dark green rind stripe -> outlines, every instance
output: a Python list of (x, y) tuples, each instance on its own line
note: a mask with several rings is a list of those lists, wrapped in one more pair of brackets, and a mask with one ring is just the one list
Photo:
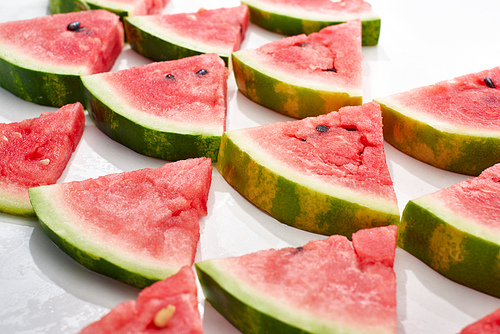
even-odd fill
[(312, 117), (338, 110), (342, 107), (351, 105), (354, 106), (362, 104), (362, 96), (351, 96), (347, 93), (343, 92), (334, 92), (320, 91), (308, 88), (292, 85), (267, 75), (259, 70), (250, 66), (238, 58), (238, 54), (232, 53), (232, 60), (233, 70), (238, 88), (243, 94), (251, 100), (261, 105), (270, 109), (289, 116), (300, 119), (307, 117)]
[(482, 137), (441, 131), (429, 125), (404, 115), (380, 102), (381, 105), (383, 124), (384, 139), (400, 151), (428, 164), (448, 171), (475, 176), (479, 175), (483, 170), (500, 162), (500, 137)]
[(223, 316), (242, 332), (249, 334), (258, 334), (271, 333), (275, 334), (284, 333), (296, 334), (303, 333), (311, 333), (306, 331), (302, 330), (283, 322), (268, 314), (260, 312), (244, 301), (235, 296), (223, 288), (219, 284), (206, 269), (203, 262), (196, 262), (195, 266), (197, 273), (204, 295), (211, 305)]
[(58, 107), (68, 104), (78, 102), (84, 103), (85, 97), (80, 77), (79, 75), (49, 73), (25, 68), (12, 63), (0, 57), (0, 86), (17, 96), (27, 101), (42, 105)]
[[(132, 49), (141, 55), (149, 59), (156, 61), (163, 61), (174, 60), (197, 55), (203, 54), (204, 52), (187, 48), (158, 37), (143, 30), (135, 25), (125, 18), (124, 23), (125, 33), (128, 41)], [(227, 55), (222, 55), (218, 54), (225, 62), (226, 66), (228, 66), (229, 58)]]
[[(302, 33), (309, 34), (320, 30), (325, 27), (346, 22), (347, 21), (322, 21), (308, 20), (274, 13), (263, 10), (247, 4), (249, 8), (250, 16), (250, 21), (260, 27), (269, 31), (289, 36), (297, 35)], [(362, 46), (374, 46), (378, 44), (381, 27), (381, 18), (370, 20), (362, 20)]]
[(399, 215), (374, 210), (361, 205), (322, 193), (318, 192), (289, 180), (261, 165), (245, 152), (244, 152), (224, 133), (222, 137), (217, 166), (220, 173), (232, 187), (240, 193), (256, 206), (268, 213), (279, 221), (293, 227), (315, 233), (326, 235), (341, 234), (351, 239), (353, 233), (361, 229), (373, 227), (390, 225), (399, 223)]
[(496, 297), (500, 297), (500, 245), (485, 240), (458, 229), (440, 218), (432, 212), (409, 200), (403, 212), (398, 238), (398, 246), (410, 253), (444, 276), (458, 283)]
[(90, 90), (85, 88), (88, 101), (87, 108), (90, 117), (96, 126), (110, 138), (141, 154), (155, 158), (171, 161), (183, 160), (185, 159), (205, 156), (211, 159), (214, 164), (217, 160), (221, 137), (219, 136), (209, 136), (194, 134), (186, 134), (164, 131), (159, 131), (145, 127), (121, 115), (95, 97)]
[(84, 10), (88, 10), (90, 9), (89, 7), (84, 0), (50, 0), (49, 3), (49, 8), (50, 12), (54, 14), (57, 13), (62, 13), (75, 12)]

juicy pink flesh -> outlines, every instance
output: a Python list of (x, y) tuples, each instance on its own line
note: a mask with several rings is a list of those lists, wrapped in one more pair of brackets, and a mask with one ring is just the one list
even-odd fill
[[(289, 308), (343, 325), (365, 328), (367, 327), (388, 328), (394, 333), (396, 332), (396, 286), (395, 275), (392, 265), (395, 253), (397, 228), (394, 226), (376, 228), (368, 235), (362, 229), (360, 238), (353, 234), (353, 248), (346, 237), (336, 235), (323, 240), (316, 240), (298, 248), (271, 249), (236, 257), (219, 260), (220, 266), (230, 274), (261, 295)], [(384, 256), (373, 256), (376, 250), (369, 250), (373, 247), (383, 250)]]
[[(34, 62), (43, 65), (85, 67), (87, 71), (83, 74), (90, 74), (104, 72), (110, 70), (122, 49), (124, 41), (123, 27), (117, 15), (104, 10), (93, 10), (43, 16), (29, 20), (0, 23), (0, 43), (5, 44), (10, 50), (17, 50), (25, 56), (32, 57)], [(73, 22), (80, 22), (81, 29), (77, 31), (69, 31), (66, 26)]]
[(79, 182), (71, 182), (60, 185), (64, 202), (60, 204), (71, 209), (71, 216), (80, 217), (73, 222), (77, 229), (94, 241), (109, 245), (125, 253), (135, 254), (141, 258), (149, 258), (152, 262), (159, 261), (163, 265), (170, 264), (173, 268), (177, 265), (189, 265), (193, 263), (199, 236), (199, 218), (207, 213), (207, 202), (212, 170), (210, 159), (198, 158), (169, 163), (157, 169), (146, 169), (123, 173), (112, 174)]
[[(138, 296), (137, 301), (132, 300), (124, 302), (118, 305), (102, 318), (84, 328), (80, 333), (84, 334), (107, 333), (114, 333), (118, 334), (125, 333), (148, 334), (146, 333), (197, 334), (203, 334), (203, 329), (200, 314), (198, 309), (197, 290), (195, 276), (190, 267), (183, 267), (178, 273), (162, 281), (159, 281), (141, 291)], [(169, 305), (175, 306), (175, 311), (165, 327), (159, 328), (155, 325), (154, 320), (156, 313)]]
[[(396, 199), (386, 161), (383, 143), (381, 113), (379, 105), (373, 102), (357, 107), (345, 107), (336, 112), (332, 112), (328, 114), (285, 123), (276, 123), (246, 130), (249, 138), (257, 143), (261, 148), (286, 165), (292, 166), (295, 171), (308, 175), (312, 175), (326, 183), (337, 184), (396, 201)], [(327, 132), (319, 132), (316, 128), (321, 125), (329, 127)]]
[(0, 123), (0, 175), (3, 181), (26, 189), (36, 186), (56, 183), (63, 172), (72, 154), (76, 148), (82, 136), (85, 125), (85, 118), (83, 107), (79, 102), (61, 107), (58, 111), (42, 113), (39, 117), (14, 123)]

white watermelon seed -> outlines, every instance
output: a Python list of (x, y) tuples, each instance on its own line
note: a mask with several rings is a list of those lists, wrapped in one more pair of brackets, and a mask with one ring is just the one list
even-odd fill
[(156, 314), (153, 321), (156, 327), (162, 328), (165, 327), (168, 323), (168, 322), (174, 314), (177, 308), (173, 305), (169, 304), (168, 306), (159, 310)]
[(38, 161), (43, 165), (48, 165), (50, 163), (50, 159), (45, 159)]

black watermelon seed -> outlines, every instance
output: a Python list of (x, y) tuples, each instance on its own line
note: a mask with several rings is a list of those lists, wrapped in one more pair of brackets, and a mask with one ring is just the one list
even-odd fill
[(164, 77), (167, 79), (171, 80), (175, 79), (175, 76), (172, 74), (168, 74)]
[(326, 69), (323, 71), (331, 72), (335, 72), (336, 74), (337, 70), (335, 67), (331, 67), (333, 68)]
[(304, 43), (301, 43), (296, 46), (302, 47), (306, 47), (308, 45), (305, 41)]
[(357, 131), (357, 129), (355, 128), (345, 128), (345, 130), (350, 131)]
[(72, 22), (67, 25), (67, 30), (72, 31), (78, 31), (84, 28), (82, 27), (79, 21), (74, 21), (76, 22)]
[(205, 75), (209, 72), (205, 69), (202, 69), (198, 71), (197, 70), (196, 75), (201, 76)]
[(492, 78), (484, 78), (484, 81), (487, 86), (491, 88), (496, 88), (496, 86), (492, 80), (490, 79)]
[(316, 128), (317, 131), (321, 133), (327, 132), (329, 129), (330, 128), (326, 125), (318, 125)]

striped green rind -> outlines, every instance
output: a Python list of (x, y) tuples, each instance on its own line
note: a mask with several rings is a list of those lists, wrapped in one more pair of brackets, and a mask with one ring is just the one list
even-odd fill
[(53, 14), (58, 13), (77, 12), (75, 11), (89, 10), (90, 8), (84, 0), (50, 0), (49, 3), (49, 9)]
[(475, 176), (479, 175), (483, 170), (500, 162), (500, 133), (488, 132), (469, 131), (440, 125), (434, 126), (428, 122), (414, 118), (397, 110), (390, 102), (383, 99), (375, 99), (381, 106), (382, 112), (384, 139), (400, 151), (428, 164), (448, 171)]
[(174, 60), (206, 53), (215, 52), (222, 58), (227, 66), (229, 66), (229, 54), (225, 54), (214, 50), (203, 50), (199, 48), (183, 46), (184, 42), (173, 37), (172, 40), (160, 37), (150, 32), (140, 24), (141, 18), (133, 17), (128, 17), (124, 19), (124, 26), (127, 39), (132, 49), (146, 58), (156, 61)]
[(75, 102), (79, 102), (84, 103), (85, 97), (81, 82), (80, 75), (76, 74), (61, 74), (42, 71), (28, 68), (14, 63), (5, 59), (0, 58), (0, 86), (17, 96), (27, 101), (42, 105), (58, 107)]
[(409, 201), (404, 210), (399, 228), (398, 246), (410, 253), (441, 274), (454, 281), (461, 284), (496, 297), (500, 297), (500, 245), (468, 233), (457, 227), (452, 223), (452, 217), (444, 217), (440, 213), (440, 209), (428, 201), (422, 202), (417, 199)]
[[(257, 7), (246, 1), (242, 1), (242, 4), (246, 4), (249, 8), (250, 16), (250, 21), (260, 27), (269, 31), (289, 36), (297, 35), (302, 33), (309, 34), (313, 32), (317, 32), (325, 27), (346, 22), (350, 19), (326, 20), (317, 20), (298, 17), (271, 12)], [(378, 44), (381, 27), (381, 19), (377, 17), (362, 19), (362, 46), (374, 46)]]
[(350, 105), (362, 105), (362, 92), (356, 93), (350, 93), (340, 90), (336, 91), (332, 90), (328, 91), (321, 88), (315, 88), (300, 86), (286, 82), (286, 79), (267, 73), (265, 66), (259, 67), (257, 63), (250, 63), (249, 59), (245, 56), (245, 49), (237, 52), (232, 53), (232, 60), (233, 70), (239, 91), (251, 100), (265, 107), (283, 114), (296, 118), (312, 117), (338, 110), (342, 107)]
[[(297, 178), (297, 180), (282, 175), (281, 171), (266, 167), (266, 158), (258, 159), (240, 148), (239, 142), (246, 139), (237, 138), (238, 142), (233, 138), (231, 132), (225, 132), (222, 137), (217, 166), (218, 170), (230, 185), (255, 205), (268, 213), (279, 221), (290, 226), (311, 232), (326, 235), (341, 234), (350, 239), (353, 233), (361, 229), (386, 225), (397, 224), (400, 220), (398, 209), (393, 207), (392, 203), (370, 199), (361, 193), (345, 195), (350, 190), (332, 187), (331, 193), (323, 192), (310, 185), (306, 179)], [(373, 207), (367, 206), (369, 201)]]
[(170, 131), (167, 129), (155, 129), (142, 124), (136, 120), (127, 117), (116, 111), (116, 107), (102, 100), (103, 96), (96, 97), (95, 93), (100, 91), (101, 86), (94, 86), (91, 76), (82, 77), (88, 102), (87, 107), (90, 118), (100, 130), (112, 139), (141, 154), (152, 157), (172, 161), (183, 160), (189, 158), (206, 156), (216, 163), (221, 139), (220, 135), (216, 135), (176, 132), (174, 128)]
[[(114, 263), (96, 254), (103, 254), (102, 247), (88, 240), (83, 240), (78, 230), (72, 230), (71, 219), (65, 210), (57, 207), (56, 195), (50, 190), (55, 186), (43, 186), (29, 189), (30, 200), (42, 227), (52, 241), (62, 250), (78, 262), (89, 269), (122, 282), (138, 288), (143, 288), (157, 281), (174, 274), (178, 270), (174, 269), (170, 272), (159, 272), (153, 268), (149, 268), (146, 264), (136, 260), (130, 256), (125, 259), (120, 260), (121, 264)], [(111, 254), (112, 258), (116, 254)]]
[(195, 262), (195, 268), (205, 297), (216, 310), (241, 331), (248, 334), (281, 333), (306, 333), (325, 334), (332, 333), (373, 334), (382, 332), (365, 331), (338, 325), (327, 320), (311, 316), (282, 304), (277, 303), (248, 287), (242, 282), (237, 280), (218, 266), (216, 261), (210, 260)]

